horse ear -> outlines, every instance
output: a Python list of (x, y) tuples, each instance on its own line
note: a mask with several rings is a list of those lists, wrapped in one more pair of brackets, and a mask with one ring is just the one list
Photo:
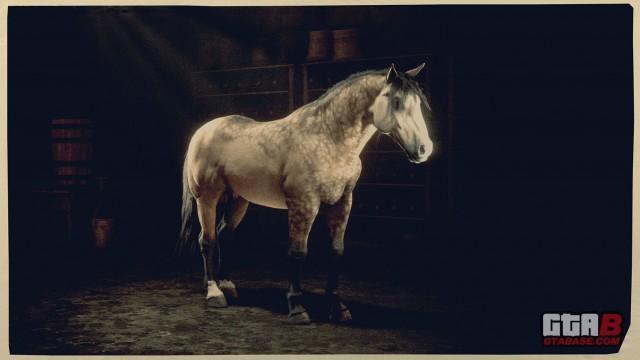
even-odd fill
[(389, 70), (388, 70), (386, 78), (387, 83), (391, 83), (392, 82), (399, 77), (399, 76), (396, 69), (394, 64), (392, 63)]
[(405, 73), (410, 76), (415, 78), (419, 73), (426, 65), (427, 64), (423, 62), (422, 64), (415, 68), (407, 71)]

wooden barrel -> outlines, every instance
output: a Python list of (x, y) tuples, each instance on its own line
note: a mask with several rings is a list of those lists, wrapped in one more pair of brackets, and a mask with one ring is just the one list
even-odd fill
[(331, 37), (331, 33), (326, 30), (320, 30), (316, 31), (309, 31), (309, 41), (308, 46), (307, 61), (316, 61), (325, 60), (329, 57)]
[(338, 60), (345, 59), (357, 58), (360, 54), (359, 47), (359, 38), (357, 29), (353, 28), (347, 29), (333, 30), (334, 59)]
[(86, 119), (53, 119), (51, 123), (52, 153), (54, 165), (54, 174), (58, 183), (65, 186), (80, 185), (86, 185), (91, 177), (93, 169), (93, 145), (92, 141), (93, 137), (93, 124), (92, 120)]

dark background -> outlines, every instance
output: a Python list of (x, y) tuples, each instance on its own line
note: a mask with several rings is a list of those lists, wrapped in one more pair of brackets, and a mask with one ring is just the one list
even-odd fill
[[(447, 123), (449, 138), (434, 161), (446, 157), (450, 169), (442, 187), (450, 190), (434, 215), (418, 226), (423, 237), (402, 240), (403, 222), (382, 223), (388, 231), (371, 236), (372, 247), (358, 230), (347, 234), (347, 274), (356, 277), (394, 276), (417, 287), (429, 287), (453, 309), (449, 331), (458, 345), (455, 352), (483, 352), (600, 351), (604, 349), (542, 349), (540, 319), (542, 312), (618, 311), (629, 320), (631, 263), (631, 207), (633, 112), (632, 53), (632, 8), (628, 5), (586, 6), (435, 6), (215, 8), (197, 7), (11, 7), (8, 19), (9, 62), (8, 137), (9, 154), (10, 284), (12, 312), (46, 293), (46, 289), (86, 283), (103, 274), (149, 274), (191, 271), (201, 268), (198, 255), (177, 257), (173, 255), (179, 224), (180, 169), (189, 136), (202, 122), (193, 111), (192, 71), (252, 66), (252, 48), (265, 47), (269, 64), (304, 62), (307, 30), (358, 27), (362, 36), (364, 56), (377, 57), (431, 53), (436, 65), (427, 68), (443, 86), (431, 88), (437, 121)], [(108, 255), (91, 253), (88, 236), (71, 245), (59, 239), (59, 219), (37, 215), (29, 198), (31, 189), (45, 183), (52, 173), (49, 120), (59, 117), (86, 117), (96, 120), (95, 171), (109, 177), (109, 209), (117, 222), (113, 246)], [(277, 212), (249, 213), (238, 234), (247, 251), (240, 264), (277, 268), (286, 253), (286, 217)], [(322, 267), (320, 251), (309, 262)]]

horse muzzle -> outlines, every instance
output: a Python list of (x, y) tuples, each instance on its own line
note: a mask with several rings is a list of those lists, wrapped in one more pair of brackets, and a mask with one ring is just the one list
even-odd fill
[(410, 162), (418, 164), (427, 161), (433, 152), (433, 143), (430, 141), (426, 143), (415, 146), (415, 151), (411, 152), (412, 153), (407, 152), (407, 155)]

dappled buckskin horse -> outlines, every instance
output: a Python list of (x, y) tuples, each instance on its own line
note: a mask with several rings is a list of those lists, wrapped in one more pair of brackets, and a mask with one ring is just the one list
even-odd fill
[(349, 311), (338, 295), (338, 281), (344, 248), (344, 235), (352, 204), (352, 195), (361, 171), (360, 152), (376, 131), (390, 136), (404, 150), (410, 162), (421, 163), (428, 159), (433, 150), (433, 143), (429, 136), (426, 121), (431, 118), (431, 108), (423, 92), (414, 78), (424, 68), (424, 64), (405, 72), (398, 71), (393, 64), (388, 69), (367, 71), (354, 74), (334, 86), (318, 99), (299, 108), (284, 118), (266, 122), (259, 122), (241, 115), (231, 115), (211, 120), (198, 129), (190, 140), (183, 169), (182, 242), (188, 241), (194, 199), (201, 230), (198, 241), (204, 263), (207, 305), (214, 307), (227, 307), (227, 298), (238, 297), (236, 288), (220, 262), (219, 242), (227, 241), (244, 217), (249, 203), (280, 209), (288, 209), (288, 266), (289, 286), (286, 296), (289, 309), (288, 320), (295, 324), (310, 324), (310, 318), (304, 306), (300, 282), (301, 267), (307, 255), (307, 237), (322, 203), (327, 207), (327, 218), (330, 236), (331, 256), (326, 290), (329, 320), (346, 323), (352, 319)]

